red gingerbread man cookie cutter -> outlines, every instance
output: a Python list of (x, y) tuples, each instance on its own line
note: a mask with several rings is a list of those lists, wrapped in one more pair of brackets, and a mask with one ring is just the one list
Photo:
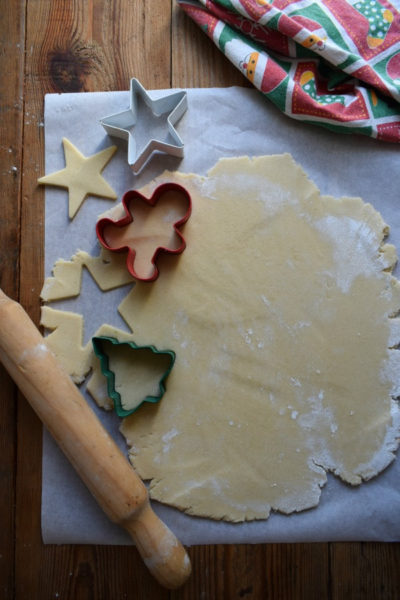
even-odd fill
[[(126, 215), (117, 221), (107, 218), (101, 218), (96, 225), (96, 234), (101, 245), (108, 250), (114, 252), (127, 252), (126, 264), (129, 272), (136, 280), (150, 282), (156, 280), (159, 274), (159, 270), (156, 264), (157, 258), (161, 253), (172, 254), (181, 254), (187, 246), (180, 229), (191, 215), (192, 205), (190, 194), (183, 186), (170, 182), (158, 186), (149, 199), (136, 190), (131, 190), (125, 193), (121, 201)], [(173, 215), (177, 205), (184, 207), (183, 216), (167, 225), (169, 229), (170, 242), (159, 244), (157, 242), (162, 238), (148, 231), (151, 210), (164, 203), (166, 207), (161, 220), (166, 221), (171, 218), (166, 210)], [(147, 254), (147, 263), (150, 268), (140, 273), (137, 266), (138, 261), (138, 253)], [(136, 231), (129, 235), (128, 228), (136, 225)], [(137, 209), (139, 216), (135, 220), (135, 209)], [(172, 200), (171, 208), (167, 207)], [(169, 236), (164, 235), (164, 241)], [(150, 248), (155, 248), (153, 252)]]

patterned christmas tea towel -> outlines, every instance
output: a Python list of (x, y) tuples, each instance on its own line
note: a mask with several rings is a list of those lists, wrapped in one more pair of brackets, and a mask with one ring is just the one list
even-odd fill
[(288, 116), (344, 133), (359, 133), (390, 142), (400, 143), (400, 14), (392, 4), (384, 0), (178, 0), (179, 5), (206, 33), (238, 69), (268, 98)]

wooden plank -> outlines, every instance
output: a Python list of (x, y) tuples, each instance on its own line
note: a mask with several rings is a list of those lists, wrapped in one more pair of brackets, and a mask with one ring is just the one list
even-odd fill
[(120, 90), (129, 89), (130, 77), (136, 77), (148, 88), (169, 87), (170, 73), (170, 58), (169, 11), (165, 9), (165, 0), (154, 0), (150, 7), (139, 10), (132, 4), (121, 0), (106, 2), (102, 0), (67, 2), (42, 0), (39, 4), (39, 12), (44, 12), (43, 6), (48, 6), (48, 13), (46, 30), (41, 41), (41, 49), (37, 66), (45, 93), (58, 92), (74, 92)]
[(341, 600), (345, 598), (356, 600), (372, 599), (377, 600), (394, 600), (400, 598), (400, 543), (334, 543), (331, 549), (331, 579), (332, 583), (331, 600)]
[(199, 600), (203, 598), (238, 600), (256, 600), (265, 598), (291, 600), (324, 600), (330, 598), (329, 577), (329, 555), (328, 544), (282, 544), (207, 546), (191, 548), (190, 553), (193, 561), (194, 571), (192, 578), (183, 589), (173, 593), (170, 600)]
[(44, 546), (42, 553), (42, 563), (41, 588), (35, 591), (36, 595), (29, 594), (29, 599), (34, 598), (40, 600), (59, 598), (67, 600), (109, 599), (120, 598), (124, 599), (145, 600), (153, 599), (165, 600), (169, 599), (169, 592), (160, 587), (144, 566), (137, 550), (133, 547), (84, 546), (80, 545), (70, 546)]
[[(32, 4), (27, 5), (26, 20), (26, 55), (24, 99), (23, 160), (21, 218), (20, 295), (20, 301), (37, 324), (39, 319), (39, 301), (40, 283), (43, 277), (43, 190), (36, 187), (36, 180), (43, 170), (43, 109), (42, 86), (37, 72), (31, 68), (40, 56), (40, 32), (44, 28), (37, 25), (46, 22), (48, 14), (45, 6), (35, 3), (33, 8), (37, 13), (32, 20)], [(16, 496), (16, 598), (35, 597), (36, 592), (34, 583), (41, 571), (42, 566), (40, 524), (41, 472), (41, 426), (28, 405), (23, 398), (19, 397), (18, 412), (17, 469)]]
[[(19, 293), (18, 280), (20, 237), (19, 223), (20, 217), (20, 196), (22, 153), (22, 127), (23, 97), (25, 1), (21, 0), (4, 4), (0, 21), (0, 69), (1, 73), (0, 88), (0, 183), (2, 192), (0, 196), (0, 209), (1, 213), (0, 226), (1, 257), (0, 262), (0, 287), (10, 296), (17, 299)], [(0, 597), (6, 600), (14, 597), (15, 512), (16, 410), (16, 388), (1, 365), (0, 367), (0, 384), (1, 388), (0, 413), (0, 521), (1, 525), (0, 546)]]
[(225, 591), (226, 597), (234, 599), (255, 600), (266, 597), (267, 589), (266, 553), (268, 549), (266, 545), (231, 545), (226, 547), (225, 570)]
[[(43, 114), (43, 94), (50, 92), (75, 92), (128, 89), (130, 76), (136, 75), (146, 87), (168, 86), (170, 79), (170, 34), (166, 42), (154, 42), (154, 36), (170, 30), (170, 7), (166, 12), (164, 0), (155, 0), (150, 7), (137, 8), (132, 2), (101, 0), (64, 2), (60, 0), (43, 0), (29, 3), (27, 9), (25, 96), (25, 114), (23, 136), (24, 159), (23, 168), (21, 220), (21, 257), (20, 272), (21, 302), (35, 322), (39, 320), (39, 295), (43, 279), (44, 191), (37, 186), (37, 177), (44, 173)], [(169, 595), (150, 577), (135, 548), (65, 546), (59, 547), (42, 545), (40, 529), (41, 486), (41, 424), (22, 397), (19, 402), (18, 441), (16, 572), (16, 598), (35, 600), (58, 597), (75, 599), (86, 598), (111, 598), (114, 584), (128, 597), (165, 599)], [(142, 56), (151, 57), (151, 64), (144, 61)]]
[(207, 36), (174, 2), (173, 6), (171, 27), (172, 47), (172, 72), (171, 87), (220, 87), (237, 85), (246, 86), (250, 85), (244, 76), (229, 61)]
[(226, 554), (224, 545), (217, 546), (200, 546), (188, 548), (188, 552), (192, 563), (192, 575), (186, 584), (180, 589), (171, 593), (170, 600), (195, 600), (231, 598), (226, 594), (225, 585), (225, 562)]
[(267, 593), (267, 598), (281, 598), (287, 600), (324, 600), (330, 598), (329, 581), (329, 553), (328, 544), (322, 543), (303, 543), (299, 544), (272, 544), (268, 546), (266, 551)]
[(2, 492), (0, 498), (0, 520), (1, 524), (0, 553), (0, 597), (6, 600), (13, 598), (14, 582), (14, 573), (15, 529), (14, 525), (15, 515), (14, 509), (15, 503), (15, 468), (16, 410), (16, 391), (15, 387), (2, 367), (0, 367), (0, 383), (2, 391), (0, 406), (0, 485)]

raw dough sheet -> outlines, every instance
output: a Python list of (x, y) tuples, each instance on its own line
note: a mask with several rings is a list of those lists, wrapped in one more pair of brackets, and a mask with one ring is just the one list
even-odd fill
[[(177, 127), (185, 143), (185, 157), (182, 161), (159, 155), (150, 162), (139, 177), (134, 177), (127, 164), (124, 142), (116, 142), (120, 150), (102, 174), (120, 196), (129, 188), (142, 186), (166, 169), (205, 174), (219, 158), (246, 155), (250, 156), (290, 152), (323, 194), (360, 196), (376, 208), (391, 228), (390, 242), (400, 250), (400, 216), (396, 206), (400, 177), (397, 167), (398, 148), (362, 138), (342, 136), (292, 121), (281, 115), (255, 91), (241, 88), (188, 90), (189, 109)], [(274, 514), (267, 520), (235, 525), (187, 516), (174, 509), (154, 503), (155, 509), (184, 543), (227, 543), (279, 541), (398, 540), (400, 536), (400, 493), (398, 486), (400, 468), (398, 459), (382, 475), (360, 487), (351, 488), (330, 475), (317, 509), (289, 516)], [(130, 543), (123, 531), (109, 523), (49, 436), (45, 433), (43, 459), (42, 529), (45, 543)], [(52, 95), (46, 97), (45, 118), (46, 150), (46, 174), (65, 167), (61, 139), (64, 135), (87, 156), (117, 141), (107, 137), (97, 121), (103, 116), (123, 109), (128, 102), (128, 92)], [(46, 188), (46, 277), (57, 258), (68, 259), (78, 248), (98, 255), (94, 224), (99, 213), (113, 206), (112, 200), (87, 198), (73, 221), (68, 220), (67, 192), (56, 188)], [(76, 300), (52, 303), (52, 307), (84, 313), (85, 319), (85, 342), (103, 321), (126, 329), (115, 308), (129, 289), (125, 288), (102, 294), (84, 270), (82, 293)], [(118, 417), (95, 408), (97, 413), (125, 451), (125, 443), (118, 431)]]

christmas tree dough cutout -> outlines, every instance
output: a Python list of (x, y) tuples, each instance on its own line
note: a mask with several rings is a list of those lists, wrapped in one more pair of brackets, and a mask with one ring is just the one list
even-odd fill
[(38, 179), (39, 184), (51, 185), (59, 187), (67, 188), (69, 192), (69, 218), (73, 219), (86, 197), (90, 195), (107, 198), (114, 200), (118, 197), (114, 190), (106, 181), (101, 174), (105, 167), (117, 150), (117, 146), (111, 146), (93, 155), (86, 157), (66, 138), (62, 138), (66, 165), (62, 170), (49, 174)]
[(113, 400), (116, 413), (121, 417), (125, 417), (136, 411), (144, 402), (155, 403), (161, 399), (165, 392), (165, 383), (171, 371), (175, 361), (175, 353), (169, 350), (160, 351), (152, 345), (146, 346), (138, 346), (132, 341), (119, 342), (117, 338), (108, 337), (94, 337), (92, 341), (95, 354), (99, 358), (102, 372), (107, 380), (108, 395)]

